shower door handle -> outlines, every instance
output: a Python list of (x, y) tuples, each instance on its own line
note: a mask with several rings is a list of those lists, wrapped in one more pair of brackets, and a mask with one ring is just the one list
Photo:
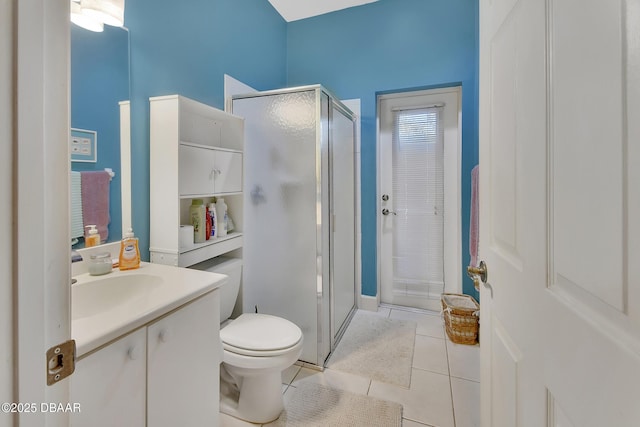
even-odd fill
[(385, 216), (390, 214), (397, 215), (397, 213), (393, 211), (389, 211), (387, 208), (383, 208), (385, 209), (382, 209), (382, 214), (385, 215)]

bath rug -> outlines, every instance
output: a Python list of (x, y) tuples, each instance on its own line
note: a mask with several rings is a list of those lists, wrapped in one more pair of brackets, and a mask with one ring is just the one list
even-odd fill
[(335, 350), (329, 358), (328, 368), (371, 378), (375, 380), (408, 388), (410, 384), (416, 326), (416, 322), (385, 318), (376, 314), (364, 311), (358, 309), (346, 331)]
[(294, 389), (290, 388), (287, 392), (293, 391), (292, 399), (286, 399), (285, 409), (278, 419), (271, 423), (264, 425), (276, 427), (400, 427), (402, 423), (402, 405), (371, 397), (331, 388), (313, 383), (303, 383)]

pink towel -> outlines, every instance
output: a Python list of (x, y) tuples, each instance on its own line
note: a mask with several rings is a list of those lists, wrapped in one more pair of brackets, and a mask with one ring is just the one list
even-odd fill
[[(109, 210), (110, 174), (105, 171), (88, 171), (86, 172), (81, 172), (81, 181), (82, 209), (84, 226), (92, 225), (96, 225), (102, 242), (106, 242), (108, 235), (108, 225), (110, 222)], [(85, 234), (87, 230), (85, 227)]]
[(477, 266), (478, 258), (479, 232), (479, 166), (477, 165), (472, 169), (471, 180), (471, 208), (470, 221), (469, 244), (469, 250), (471, 258), (470, 263), (471, 266)]

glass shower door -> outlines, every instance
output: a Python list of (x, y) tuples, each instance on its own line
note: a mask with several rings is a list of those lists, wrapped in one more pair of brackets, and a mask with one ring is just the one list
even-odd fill
[(258, 312), (283, 317), (297, 324), (304, 332), (304, 346), (300, 360), (318, 364), (317, 288), (317, 171), (318, 164), (316, 91), (310, 91), (276, 94), (243, 99), (234, 99), (233, 113), (245, 118), (244, 185), (243, 310), (252, 313), (257, 305)]
[(332, 239), (331, 244), (332, 268), (333, 322), (333, 339), (340, 333), (346, 319), (355, 305), (355, 218), (354, 125), (353, 120), (333, 104), (331, 111), (330, 139), (332, 219), (331, 230)]

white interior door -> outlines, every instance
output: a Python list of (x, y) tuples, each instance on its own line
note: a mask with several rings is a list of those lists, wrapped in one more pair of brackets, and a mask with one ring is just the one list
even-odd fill
[(461, 292), (460, 261), (460, 131), (460, 91), (458, 87), (439, 90), (384, 95), (379, 98), (379, 156), (378, 221), (380, 301), (384, 303), (440, 311), (440, 295), (445, 292)]
[(502, 0), (480, 0), (480, 256), (488, 265), (488, 283), (481, 288), (482, 425), (487, 427), (536, 426), (640, 426), (640, 272), (640, 174), (635, 166), (640, 160), (640, 125), (640, 3), (635, 0)]

